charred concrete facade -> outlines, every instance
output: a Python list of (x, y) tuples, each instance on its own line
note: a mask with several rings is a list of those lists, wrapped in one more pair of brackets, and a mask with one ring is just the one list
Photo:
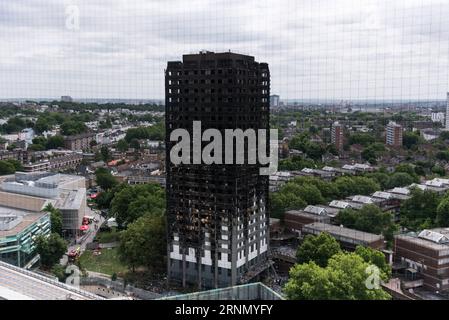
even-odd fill
[[(184, 286), (193, 285), (203, 288), (213, 288), (230, 286), (246, 282), (266, 267), (268, 262), (269, 225), (268, 204), (268, 176), (259, 175), (260, 164), (247, 164), (246, 156), (244, 164), (186, 164), (174, 165), (170, 160), (170, 150), (176, 142), (170, 142), (170, 133), (177, 128), (186, 129), (192, 138), (193, 121), (201, 121), (202, 132), (211, 128), (219, 130), (224, 137), (224, 129), (269, 129), (269, 112), (270, 78), (268, 64), (255, 62), (254, 57), (227, 52), (223, 53), (201, 52), (199, 54), (183, 55), (183, 61), (169, 62), (165, 73), (166, 99), (166, 137), (167, 155), (166, 170), (168, 257), (168, 281)], [(203, 146), (209, 142), (203, 142)]]

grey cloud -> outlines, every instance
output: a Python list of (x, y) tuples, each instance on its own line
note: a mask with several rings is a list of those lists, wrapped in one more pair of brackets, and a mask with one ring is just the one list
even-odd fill
[[(327, 0), (305, 1), (271, 0), (255, 1), (219, 0), (133, 0), (17, 0), (0, 2), (0, 97), (56, 97), (67, 94), (77, 97), (144, 98), (163, 98), (163, 71), (167, 60), (179, 60), (184, 53), (198, 52), (201, 48), (216, 51), (230, 50), (255, 55), (257, 60), (269, 62), (272, 73), (272, 92), (280, 93), (283, 98), (338, 98), (373, 94), (371, 88), (375, 85), (378, 98), (391, 98), (393, 81), (403, 87), (402, 93), (419, 96), (431, 91), (435, 98), (443, 98), (448, 88), (449, 22), (446, 18), (449, 14), (449, 5), (441, 0), (428, 0), (424, 6), (421, 0), (412, 0), (397, 2), (385, 1)], [(65, 5), (77, 5), (80, 10), (80, 29), (74, 32), (65, 28)], [(419, 75), (439, 79), (438, 83), (420, 81)]]

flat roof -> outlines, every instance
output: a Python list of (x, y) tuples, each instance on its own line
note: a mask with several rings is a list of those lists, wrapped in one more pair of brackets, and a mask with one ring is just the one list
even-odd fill
[(42, 217), (48, 213), (44, 212), (39, 212), (37, 213), (33, 213), (27, 214), (22, 216), (22, 221), (17, 225), (11, 229), (9, 230), (0, 231), (0, 238), (3, 238), (11, 236), (18, 234), (24, 230)]
[(322, 215), (310, 213), (306, 212), (302, 210), (288, 210), (290, 211), (286, 211), (285, 214), (289, 214), (298, 216), (305, 217), (316, 220), (324, 220), (329, 219), (330, 216), (326, 215)]
[(210, 290), (191, 293), (164, 297), (157, 300), (284, 300), (284, 297), (259, 281), (255, 283), (252, 283), (223, 288), (214, 289)]
[(378, 241), (383, 239), (382, 235), (378, 235), (357, 230), (333, 225), (325, 223), (319, 222), (314, 223), (303, 226), (303, 230), (305, 233), (307, 229), (319, 232), (326, 232), (334, 236), (337, 236), (345, 238), (353, 239), (365, 242), (373, 242)]
[(0, 296), (6, 299), (10, 299), (19, 298), (24, 299), (27, 297), (34, 300), (104, 300), (104, 298), (94, 294), (60, 282), (21, 268), (0, 261)]
[(66, 210), (77, 210), (82, 206), (85, 194), (86, 194), (86, 190), (85, 188), (81, 188), (77, 190), (62, 190), (60, 194), (60, 196), (56, 203), (56, 207), (59, 209)]
[[(399, 235), (395, 236), (396, 239), (400, 239), (425, 248), (437, 251), (448, 250), (449, 248), (449, 243), (439, 243), (426, 239), (422, 238), (417, 235), (403, 234), (404, 235)], [(439, 232), (440, 229), (431, 229), (432, 231)]]

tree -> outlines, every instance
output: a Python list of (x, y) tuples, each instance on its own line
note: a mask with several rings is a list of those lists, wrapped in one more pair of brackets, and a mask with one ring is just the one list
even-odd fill
[(280, 193), (290, 193), (294, 194), (304, 200), (308, 204), (314, 205), (317, 204), (324, 203), (325, 201), (320, 191), (316, 186), (312, 185), (302, 185), (295, 183), (287, 183), (281, 188)]
[(117, 185), (118, 183), (114, 176), (105, 168), (98, 168), (95, 173), (96, 177), (96, 183), (104, 190), (108, 190)]
[(296, 194), (292, 193), (282, 192), (277, 192), (275, 193), (270, 193), (270, 205), (272, 217), (282, 219), (284, 215), (285, 211), (295, 209), (300, 209), (304, 208), (307, 204), (305, 201)]
[(137, 185), (131, 186), (129, 185), (125, 186), (119, 191), (115, 195), (111, 203), (111, 212), (119, 225), (124, 226), (128, 225), (135, 221), (144, 214), (147, 213), (157, 215), (161, 215), (165, 209), (165, 191), (157, 184), (149, 183), (151, 184)]
[(83, 133), (87, 131), (87, 127), (86, 126), (82, 121), (68, 120), (61, 125), (61, 133), (66, 136), (75, 135)]
[(307, 235), (302, 244), (298, 248), (296, 255), (298, 263), (307, 263), (313, 260), (319, 267), (325, 267), (329, 259), (335, 254), (341, 251), (339, 243), (331, 236), (327, 233), (324, 232), (316, 236), (312, 235)]
[(136, 138), (135, 138), (131, 140), (129, 144), (129, 147), (134, 148), (132, 149), (139, 150), (140, 148), (140, 143), (138, 139)]
[(389, 212), (383, 212), (378, 206), (371, 204), (369, 204), (362, 207), (360, 210), (356, 211), (352, 209), (343, 209), (337, 214), (336, 221), (337, 223), (349, 228), (376, 234), (382, 234), (391, 246), (393, 239), (393, 234), (396, 229), (395, 225), (393, 221), (393, 215)]
[(438, 206), (437, 209), (436, 220), (436, 224), (440, 227), (449, 227), (449, 197), (446, 195), (441, 201)]
[(382, 280), (387, 281), (391, 276), (391, 266), (387, 263), (385, 255), (381, 252), (372, 248), (368, 247), (361, 246), (357, 246), (355, 252), (358, 255), (363, 258), (365, 262), (376, 265), (382, 272)]
[(60, 282), (65, 282), (66, 278), (67, 278), (67, 274), (65, 272), (65, 267), (59, 264), (55, 264), (51, 269), (51, 273), (55, 276), (57, 277)]
[(118, 141), (117, 145), (117, 149), (121, 152), (126, 152), (128, 150), (129, 146), (127, 142), (125, 141), (127, 140), (122, 139)]
[(410, 149), (414, 148), (415, 147), (419, 144), (421, 140), (420, 136), (416, 133), (407, 131), (403, 135), (403, 144), (405, 148)]
[(387, 189), (390, 176), (387, 174), (383, 172), (374, 172), (366, 175), (366, 177), (371, 178), (378, 182), (380, 185), (381, 189)]
[(28, 150), (35, 151), (44, 151), (46, 149), (45, 146), (45, 145), (33, 143), (34, 144), (32, 144), (28, 146)]
[(42, 116), (40, 116), (37, 120), (34, 125), (34, 130), (39, 134), (40, 134), (51, 129), (52, 126), (51, 125), (46, 117)]
[(318, 188), (318, 189), (323, 197), (328, 201), (335, 198), (336, 197), (338, 197), (338, 190), (334, 183), (327, 182), (315, 177), (310, 177), (304, 176), (306, 177), (297, 177), (292, 180), (292, 182), (297, 184), (300, 185), (313, 185)]
[(143, 266), (153, 271), (159, 271), (163, 269), (165, 264), (164, 259), (166, 252), (166, 245), (165, 222), (163, 215), (155, 215), (150, 213), (146, 213), (134, 222), (128, 225), (127, 229), (122, 232), (120, 238), (120, 244), (118, 249), (120, 260), (129, 266), (134, 273), (136, 267)]
[(371, 178), (355, 176), (357, 177), (348, 177), (344, 176), (336, 179), (334, 183), (338, 191), (338, 197), (342, 198), (357, 194), (362, 195), (368, 195), (380, 189), (381, 188), (378, 182)]
[(36, 251), (40, 256), (41, 265), (46, 268), (49, 269), (54, 265), (59, 262), (62, 256), (67, 250), (67, 244), (64, 239), (61, 238), (61, 236), (53, 232), (48, 238), (41, 235), (36, 238)]
[(297, 264), (292, 268), (290, 269), (289, 276), (290, 276), (289, 280), (284, 288), (284, 292), (289, 300), (323, 300), (332, 299), (334, 290), (334, 285), (330, 279), (328, 270), (320, 267), (312, 261), (304, 264)]
[(377, 162), (377, 158), (378, 156), (376, 152), (373, 148), (367, 147), (363, 149), (361, 153), (361, 158), (366, 161), (367, 161), (371, 164), (376, 164)]
[(412, 165), (408, 164), (400, 164), (395, 168), (395, 172), (403, 172), (408, 174), (416, 180), (415, 182), (419, 182), (418, 181), (417, 177), (418, 178), (416, 174), (415, 169)]
[(60, 135), (56, 135), (48, 138), (46, 143), (45, 146), (47, 150), (52, 149), (57, 149), (61, 147), (64, 147), (64, 137)]
[(355, 134), (351, 134), (348, 140), (349, 145), (358, 144), (362, 145), (363, 146), (367, 146), (374, 143), (375, 141), (375, 139), (373, 135), (368, 133), (353, 133)]
[(52, 233), (56, 233), (60, 235), (62, 235), (62, 223), (63, 225), (62, 215), (61, 211), (53, 206), (53, 205), (49, 203), (44, 209), (44, 211), (50, 213), (50, 217), (51, 231)]
[(148, 127), (144, 127), (130, 128), (127, 132), (125, 138), (125, 140), (129, 143), (134, 139), (141, 139), (160, 140), (164, 140), (165, 134), (165, 126), (164, 122), (160, 122)]
[(4, 130), (7, 132), (5, 133), (14, 133), (19, 132), (25, 128), (26, 128), (27, 124), (26, 124), (25, 120), (19, 117), (12, 117), (8, 119), (7, 123), (6, 123), (2, 125)]
[(0, 175), (4, 175), (11, 174), (15, 173), (15, 168), (13, 164), (5, 160), (0, 160)]
[(433, 174), (434, 173), (437, 174), (441, 176), (445, 176), (446, 172), (446, 171), (443, 166), (438, 165), (434, 165), (431, 170)]
[(101, 192), (97, 197), (95, 200), (99, 208), (104, 209), (109, 209), (112, 201), (115, 196), (116, 193), (120, 191), (127, 186), (125, 185), (127, 184), (120, 183), (122, 184), (118, 184), (106, 191)]
[(364, 261), (364, 259), (355, 253), (349, 253), (339, 252), (329, 259), (327, 267), (321, 267), (312, 261), (308, 263), (300, 264), (296, 264), (290, 271), (290, 277), (284, 289), (288, 299), (303, 300), (384, 300), (391, 299), (391, 296), (381, 288), (377, 288), (369, 289), (366, 284), (369, 276), (370, 264)]
[(365, 195), (369, 195), (376, 191), (380, 190), (381, 188), (379, 184), (376, 180), (369, 178), (361, 176), (354, 176), (356, 177), (352, 177), (356, 187), (353, 194)]
[(444, 141), (445, 140), (449, 140), (449, 131), (443, 131), (440, 133), (440, 137), (439, 138)]
[(320, 160), (322, 157), (322, 156), (326, 151), (324, 147), (319, 144), (311, 142), (307, 142), (309, 143), (305, 144), (305, 153), (312, 159), (316, 160)]
[(13, 165), (15, 171), (22, 171), (24, 169), (22, 163), (19, 161), (15, 159), (10, 159), (6, 160), (6, 161)]
[(110, 162), (108, 161), (112, 160), (112, 154), (110, 152), (109, 148), (106, 146), (102, 146), (100, 150), (101, 156), (103, 161), (106, 162)]
[(400, 213), (401, 221), (401, 225), (409, 229), (417, 231), (425, 228), (432, 227), (435, 222), (437, 208), (442, 198), (435, 192), (428, 190), (424, 191), (418, 188), (412, 188), (410, 198), (404, 201), (401, 205)]
[(413, 176), (408, 173), (404, 172), (396, 172), (390, 177), (387, 184), (387, 188), (391, 189), (391, 188), (407, 186), (415, 182), (416, 181)]

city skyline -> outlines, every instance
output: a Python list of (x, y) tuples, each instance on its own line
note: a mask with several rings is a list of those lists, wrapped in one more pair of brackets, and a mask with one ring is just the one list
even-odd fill
[(418, 1), (397, 1), (393, 4), (382, 1), (367, 1), (362, 4), (351, 0), (330, 1), (326, 0), (301, 2), (283, 1), (192, 1), (187, 5), (181, 1), (164, 2), (156, 1), (135, 1), (132, 6), (122, 1), (29, 1), (3, 3), (0, 8), (0, 39), (3, 49), (0, 55), (0, 98), (57, 98), (67, 94), (77, 99), (93, 98), (116, 99), (163, 99), (165, 60), (175, 60), (184, 53), (194, 53), (204, 49), (216, 52), (229, 51), (253, 55), (270, 64), (272, 72), (272, 92), (288, 100), (326, 99), (343, 100), (409, 100), (444, 99), (449, 88), (449, 64), (448, 23), (449, 5), (442, 0)]

